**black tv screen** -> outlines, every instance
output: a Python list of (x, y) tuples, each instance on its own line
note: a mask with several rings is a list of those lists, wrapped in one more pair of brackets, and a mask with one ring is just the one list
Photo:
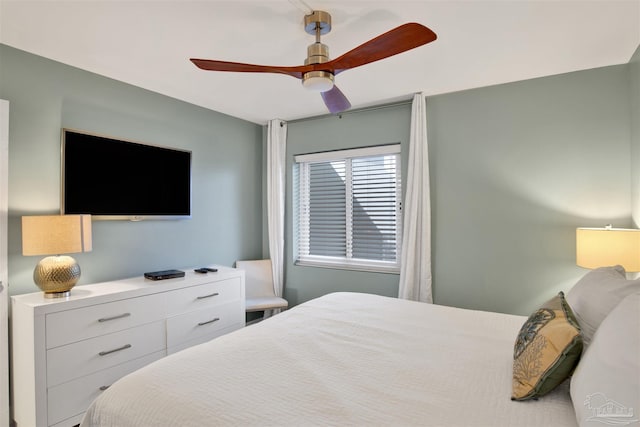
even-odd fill
[(162, 147), (107, 137), (70, 129), (62, 129), (62, 206), (61, 210), (63, 214), (91, 214), (94, 219), (119, 219), (128, 220), (189, 218), (191, 214), (191, 151)]

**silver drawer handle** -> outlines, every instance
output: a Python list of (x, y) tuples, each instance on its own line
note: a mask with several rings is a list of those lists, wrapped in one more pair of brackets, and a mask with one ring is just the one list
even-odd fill
[(105, 322), (107, 321), (114, 320), (130, 316), (132, 314), (130, 313), (124, 313), (122, 314), (110, 317), (102, 318), (98, 319), (98, 322)]
[(127, 349), (132, 347), (132, 345), (131, 344), (127, 344), (123, 346), (118, 348), (106, 351), (102, 351), (98, 353), (100, 357), (101, 356), (104, 356), (109, 354)]
[(217, 296), (220, 294), (216, 292), (208, 295), (200, 296), (199, 295), (196, 299), (198, 300), (212, 297)]
[(220, 320), (220, 318), (214, 318), (214, 319), (207, 321), (198, 323), (198, 326), (201, 326), (216, 322)]
[(104, 391), (110, 387), (110, 385), (104, 385), (100, 387), (99, 388), (100, 391)]

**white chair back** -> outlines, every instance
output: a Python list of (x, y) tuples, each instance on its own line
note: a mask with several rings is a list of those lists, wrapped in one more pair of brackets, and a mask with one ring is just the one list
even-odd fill
[(263, 259), (265, 260), (236, 261), (236, 268), (241, 269), (245, 271), (245, 286), (246, 298), (271, 297), (275, 296), (272, 274), (272, 265), (270, 259)]

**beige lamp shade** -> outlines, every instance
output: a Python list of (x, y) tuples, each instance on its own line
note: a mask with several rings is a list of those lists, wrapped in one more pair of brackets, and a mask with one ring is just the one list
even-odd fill
[(35, 268), (33, 277), (35, 282), (47, 298), (65, 297), (70, 295), (70, 291), (78, 281), (81, 275), (80, 267), (74, 258), (63, 254), (92, 251), (91, 215), (53, 215), (51, 216), (22, 216), (22, 227), (23, 255), (50, 255), (40, 261)]
[(92, 247), (91, 220), (91, 215), (53, 215), (49, 216), (22, 216), (22, 233), (23, 255), (27, 256), (34, 255), (53, 255), (86, 252), (91, 251)]
[(622, 265), (627, 272), (636, 272), (640, 271), (640, 229), (594, 228), (578, 228), (576, 231), (576, 262), (578, 266), (590, 269), (606, 266)]

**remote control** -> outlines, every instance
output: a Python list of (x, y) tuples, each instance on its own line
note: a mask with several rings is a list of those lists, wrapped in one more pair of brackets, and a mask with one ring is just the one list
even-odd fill
[(198, 268), (194, 270), (195, 272), (200, 273), (207, 274), (205, 273), (211, 272), (215, 272), (219, 271), (215, 268), (209, 268), (203, 267), (205, 268)]

